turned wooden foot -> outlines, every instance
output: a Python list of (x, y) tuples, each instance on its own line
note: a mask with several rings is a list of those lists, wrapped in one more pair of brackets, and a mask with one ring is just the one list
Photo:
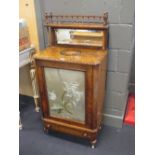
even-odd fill
[(96, 138), (95, 140), (91, 141), (91, 148), (94, 149), (97, 142)]

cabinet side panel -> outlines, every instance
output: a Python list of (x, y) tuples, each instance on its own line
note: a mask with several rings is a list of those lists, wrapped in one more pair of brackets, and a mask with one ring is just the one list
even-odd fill
[(97, 126), (97, 118), (98, 120), (97, 115), (99, 100), (99, 93), (100, 89), (99, 91), (99, 85), (100, 81), (98, 80), (100, 80), (99, 73), (99, 65), (96, 66), (94, 66), (93, 69), (93, 83), (92, 81), (93, 89), (93, 114), (92, 112), (93, 117), (91, 118), (93, 118), (92, 123), (93, 121), (93, 128), (95, 128), (96, 130)]
[(99, 92), (98, 93), (99, 95), (97, 109), (97, 128), (101, 128), (100, 127), (103, 123), (103, 114), (104, 104), (105, 88), (106, 74), (107, 58), (106, 56), (99, 68), (99, 79), (98, 88)]
[(85, 84), (86, 90), (86, 117), (87, 127), (92, 129), (94, 128), (93, 119), (93, 111), (94, 111), (93, 107), (94, 109), (93, 102), (94, 104), (93, 99), (93, 71), (92, 66), (88, 66), (86, 74), (86, 78), (85, 82), (86, 80), (86, 86)]
[(44, 71), (42, 66), (39, 66), (39, 62), (37, 66), (36, 64), (36, 68), (37, 78), (38, 84), (40, 97), (41, 105), (43, 116), (44, 117), (48, 117), (49, 113), (48, 111), (48, 107), (46, 103), (47, 101), (46, 94), (45, 89), (46, 91), (44, 81), (45, 81), (44, 76)]

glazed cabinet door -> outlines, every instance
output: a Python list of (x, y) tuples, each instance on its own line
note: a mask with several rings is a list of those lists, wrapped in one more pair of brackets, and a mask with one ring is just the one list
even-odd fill
[(49, 115), (50, 117), (54, 117), (71, 120), (84, 123), (85, 121), (85, 73), (81, 71), (63, 69), (55, 68), (44, 67), (45, 81), (47, 92)]
[(44, 118), (50, 118), (57, 121), (67, 122), (70, 124), (76, 124), (81, 126), (90, 128), (91, 127), (92, 119), (92, 90), (91, 92), (92, 86), (92, 68), (87, 66), (80, 66), (77, 64), (70, 65), (66, 65), (59, 63), (50, 63), (52, 62), (47, 63), (46, 61), (40, 61), (37, 66), (37, 69), (39, 84), (40, 93), (42, 105), (42, 109)]

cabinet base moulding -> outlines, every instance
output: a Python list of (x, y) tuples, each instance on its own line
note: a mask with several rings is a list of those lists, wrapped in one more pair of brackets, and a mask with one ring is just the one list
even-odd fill
[(92, 147), (93, 148), (94, 148), (96, 143), (97, 143), (97, 139), (96, 141), (97, 136), (100, 131), (100, 129), (89, 129), (91, 128), (80, 127), (75, 125), (71, 125), (64, 123), (54, 121), (45, 119), (43, 119), (44, 125), (44, 129), (45, 133), (49, 133), (48, 132), (53, 130), (54, 131), (67, 134), (73, 136), (75, 136), (89, 140)]

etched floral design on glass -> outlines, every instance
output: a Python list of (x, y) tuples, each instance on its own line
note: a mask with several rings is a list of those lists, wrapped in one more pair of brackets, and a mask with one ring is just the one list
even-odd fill
[(84, 122), (85, 120), (85, 83), (84, 72), (80, 71), (67, 70), (61, 69), (49, 68), (45, 68), (45, 75), (47, 90), (48, 94), (48, 98), (49, 110), (50, 116), (52, 116), (79, 121)]

